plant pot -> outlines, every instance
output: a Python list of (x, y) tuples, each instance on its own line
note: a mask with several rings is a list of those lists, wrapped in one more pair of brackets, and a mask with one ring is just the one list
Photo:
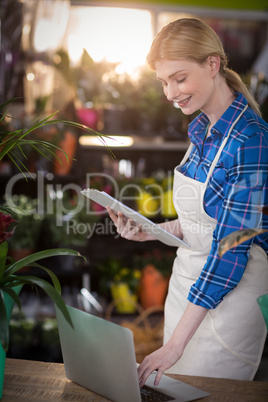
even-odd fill
[(140, 195), (136, 200), (139, 213), (147, 217), (151, 217), (156, 216), (159, 212), (159, 200), (150, 193), (146, 191), (142, 191)]
[[(64, 138), (62, 140), (59, 144), (59, 148), (61, 148), (55, 151), (56, 159), (55, 157), (54, 172), (57, 175), (68, 175), (70, 172), (73, 163), (73, 159), (77, 148), (77, 139), (76, 135), (72, 132), (67, 130), (64, 134)], [(62, 151), (66, 152), (68, 156), (68, 161), (65, 155)]]
[(115, 303), (116, 309), (118, 313), (126, 314), (130, 313), (134, 313), (136, 310), (137, 299), (137, 295), (131, 292), (129, 288), (128, 284), (121, 282), (117, 283), (113, 283), (111, 286), (111, 291), (113, 299)]
[(163, 203), (161, 207), (161, 215), (164, 217), (169, 218), (173, 218), (177, 216), (177, 213), (174, 206), (173, 201), (173, 190), (168, 190), (164, 192), (163, 197)]
[(165, 278), (152, 264), (147, 264), (144, 268), (142, 272), (142, 276), (141, 276), (139, 293), (140, 299), (140, 303), (144, 309), (148, 309), (150, 307), (155, 306), (159, 306), (163, 305), (167, 294), (169, 278)]
[[(3, 348), (1, 342), (0, 345), (0, 399), (2, 399), (4, 380), (5, 365), (6, 357), (6, 353)], [(12, 311), (14, 306), (14, 302), (12, 298), (6, 293), (4, 291), (4, 294), (6, 309), (8, 320), (9, 323), (10, 319), (11, 313)], [(18, 295), (21, 290), (22, 286), (23, 285), (14, 287), (14, 290)]]

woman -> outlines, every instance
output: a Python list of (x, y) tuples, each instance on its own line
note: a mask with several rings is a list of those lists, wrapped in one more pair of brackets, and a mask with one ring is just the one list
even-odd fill
[[(173, 200), (179, 219), (160, 225), (190, 244), (191, 250), (179, 248), (174, 263), (165, 309), (164, 345), (143, 360), (138, 369), (140, 385), (144, 384), (149, 374), (156, 370), (155, 384), (157, 385), (164, 372), (215, 377), (252, 380), (260, 362), (266, 335), (265, 323), (256, 301), (257, 297), (268, 292), (267, 236), (261, 235), (229, 251), (221, 259), (217, 253), (219, 241), (234, 230), (267, 224), (259, 211), (261, 205), (267, 204), (268, 140), (268, 126), (261, 118), (258, 106), (237, 74), (227, 68), (227, 59), (219, 38), (209, 26), (197, 19), (180, 19), (165, 26), (153, 41), (147, 60), (161, 82), (167, 99), (178, 104), (184, 114), (189, 115), (201, 109), (199, 116), (190, 124), (188, 133), (191, 144), (182, 162), (175, 170), (174, 177)], [(109, 209), (109, 213), (122, 237), (134, 240), (143, 241), (153, 239), (121, 214), (117, 215)]]

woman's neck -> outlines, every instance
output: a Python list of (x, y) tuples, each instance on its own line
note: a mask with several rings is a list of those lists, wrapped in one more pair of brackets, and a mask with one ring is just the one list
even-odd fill
[(207, 115), (210, 122), (210, 127), (213, 127), (220, 118), (233, 102), (235, 100), (235, 96), (231, 90), (226, 83), (222, 76), (218, 82), (215, 86), (215, 90), (212, 101), (211, 101), (210, 105), (207, 109), (202, 111)]

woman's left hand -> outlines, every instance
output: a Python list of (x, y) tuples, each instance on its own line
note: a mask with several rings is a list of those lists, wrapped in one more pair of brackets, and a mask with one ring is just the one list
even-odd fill
[(147, 356), (145, 358), (138, 368), (138, 372), (139, 384), (141, 388), (145, 383), (150, 374), (156, 371), (156, 375), (154, 385), (158, 385), (162, 376), (164, 372), (178, 361), (182, 355), (183, 351), (173, 344), (171, 338), (170, 341), (159, 349)]

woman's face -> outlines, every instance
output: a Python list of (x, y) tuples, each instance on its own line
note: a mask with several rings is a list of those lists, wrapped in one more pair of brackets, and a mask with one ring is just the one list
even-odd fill
[(186, 59), (178, 60), (160, 60), (155, 63), (155, 68), (158, 79), (162, 82), (163, 90), (168, 100), (177, 103), (185, 115), (189, 115), (199, 110), (209, 114), (210, 108), (215, 106), (215, 82), (214, 78), (218, 70), (215, 64), (215, 59), (213, 62), (213, 57), (209, 57), (205, 63), (201, 65), (195, 62)]

